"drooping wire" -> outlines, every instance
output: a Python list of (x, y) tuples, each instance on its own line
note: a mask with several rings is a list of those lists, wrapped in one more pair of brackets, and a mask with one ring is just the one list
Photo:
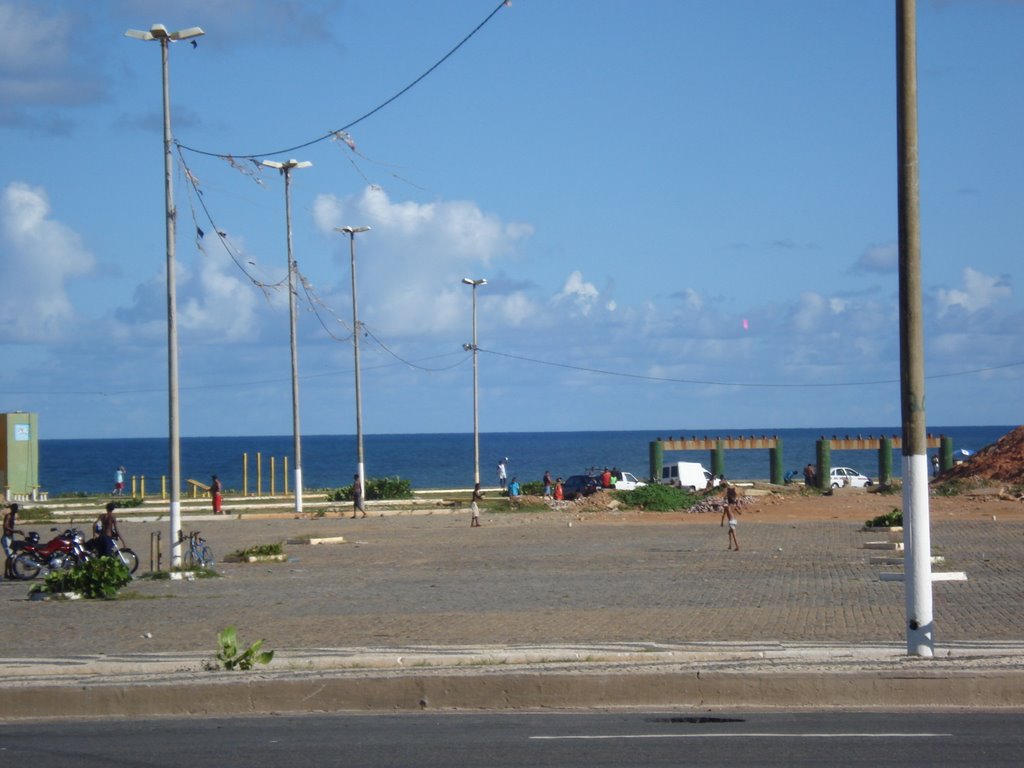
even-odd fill
[(225, 158), (229, 157), (247, 159), (252, 159), (277, 155), (285, 155), (332, 138), (337, 138), (352, 127), (362, 122), (385, 108), (408, 92), (432, 73), (480, 31), (501, 9), (510, 5), (509, 0), (502, 0), (476, 27), (435, 63), (410, 83), (395, 94), (368, 112), (343, 126), (316, 138), (291, 147), (265, 152), (244, 154), (217, 152), (202, 150), (175, 141), (176, 147), (202, 155)]
[(197, 178), (189, 168), (179, 149), (178, 155), (186, 185), (187, 197), (196, 234), (196, 245), (200, 252), (207, 254), (203, 245), (206, 234), (199, 223), (195, 205), (197, 201), (203, 212), (209, 225), (224, 249), (240, 271), (246, 276), (251, 283), (261, 290), (265, 298), (269, 299), (271, 291), (275, 291), (282, 287), (287, 281), (287, 276), (276, 283), (266, 283), (249, 272), (242, 259), (230, 242), (225, 231), (218, 227), (206, 202)]
[(453, 365), (440, 368), (430, 368), (419, 365), (400, 356), (391, 349), (382, 341), (368, 329), (364, 323), (360, 322), (365, 335), (372, 339), (382, 350), (400, 362), (409, 367), (429, 372), (438, 372), (452, 369), (466, 363), (470, 359), (467, 355), (461, 360)]
[[(721, 386), (741, 388), (830, 388), (898, 384), (900, 379), (889, 379), (861, 381), (810, 383), (733, 382), (725, 381), (675, 378), (606, 370), (537, 359), (515, 354), (486, 349), (478, 347), (479, 352), (535, 364), (562, 368), (596, 374), (649, 381), (709, 386)], [(1024, 360), (1006, 364), (951, 373), (928, 375), (926, 379), (946, 378), (970, 375), (1024, 365)]]

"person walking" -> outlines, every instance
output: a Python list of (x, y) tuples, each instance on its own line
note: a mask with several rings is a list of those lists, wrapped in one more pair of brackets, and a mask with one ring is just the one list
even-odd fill
[(363, 518), (367, 517), (365, 507), (363, 487), (359, 475), (354, 475), (353, 492), (353, 509), (352, 520), (357, 517), (357, 512), (361, 512)]
[(730, 484), (727, 489), (726, 494), (726, 505), (723, 511), (720, 526), (724, 526), (728, 520), (728, 530), (729, 550), (740, 551), (736, 534), (736, 529), (738, 524), (737, 513), (734, 509), (738, 500), (738, 496), (735, 485)]
[(552, 494), (552, 477), (549, 470), (544, 473), (543, 480), (543, 496), (547, 499), (551, 498)]
[(123, 465), (118, 467), (115, 473), (115, 484), (111, 495), (120, 496), (124, 494), (126, 470)]
[(562, 482), (562, 478), (560, 477), (556, 479), (554, 487), (553, 497), (555, 501), (564, 501), (564, 492)]
[(212, 498), (212, 506), (214, 514), (223, 514), (222, 507), (222, 485), (217, 475), (213, 475), (209, 491)]
[(480, 527), (479, 510), (478, 502), (482, 500), (483, 494), (479, 481), (475, 485), (472, 495), (471, 506), (471, 527)]

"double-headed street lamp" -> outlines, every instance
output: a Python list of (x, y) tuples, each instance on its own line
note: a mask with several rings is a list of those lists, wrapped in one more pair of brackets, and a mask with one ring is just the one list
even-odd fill
[(473, 421), (474, 443), (474, 483), (480, 483), (479, 427), (478, 420), (478, 372), (477, 317), (477, 305), (476, 301), (477, 287), (487, 283), (486, 279), (479, 279), (463, 278), (461, 282), (472, 287), (472, 345), (463, 345), (464, 349), (473, 353)]
[(351, 279), (352, 295), (353, 333), (355, 384), (357, 451), (357, 472), (364, 497), (366, 492), (362, 428), (361, 385), (359, 347), (360, 326), (358, 318), (357, 297), (355, 235), (371, 230), (369, 226), (346, 226), (334, 228), (335, 230), (348, 235), (350, 240)]
[(168, 69), (169, 42), (197, 37), (205, 34), (200, 27), (193, 27), (169, 33), (162, 24), (154, 24), (149, 31), (128, 29), (124, 36), (147, 41), (158, 40), (161, 46), (163, 110), (164, 174), (166, 217), (166, 263), (168, 339), (169, 471), (171, 478), (170, 499), (171, 567), (181, 566), (180, 516), (180, 490), (181, 486), (180, 457), (178, 350), (176, 315), (175, 254), (175, 210), (172, 187), (172, 136), (171, 132)]
[(285, 199), (289, 308), (293, 430), (295, 512), (299, 514), (303, 512), (302, 495), (303, 490), (302, 479), (298, 376), (298, 364), (296, 334), (296, 294), (295, 275), (297, 268), (293, 257), (290, 194), (290, 173), (292, 169), (312, 167), (312, 163), (307, 161), (298, 161), (293, 159), (285, 162), (263, 160), (262, 165), (279, 170), (285, 180)]

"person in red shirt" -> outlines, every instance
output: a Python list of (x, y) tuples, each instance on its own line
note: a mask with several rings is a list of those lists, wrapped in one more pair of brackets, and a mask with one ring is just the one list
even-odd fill
[(562, 478), (558, 477), (556, 480), (554, 488), (554, 500), (559, 501), (564, 500), (564, 493), (562, 483)]
[(213, 475), (210, 488), (210, 492), (212, 499), (212, 505), (214, 514), (222, 514), (222, 485), (217, 475)]

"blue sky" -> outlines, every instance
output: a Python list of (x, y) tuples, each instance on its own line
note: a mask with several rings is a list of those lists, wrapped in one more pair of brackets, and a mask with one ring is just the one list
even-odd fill
[[(346, 131), (352, 141), (314, 141), (363, 117), (421, 76), (496, 9), (497, 0), (219, 0), (0, 1), (0, 139), (6, 151), (0, 178), (0, 411), (38, 411), (42, 437), (160, 436), (167, 433), (165, 259), (159, 44), (124, 38), (127, 29), (204, 27), (197, 46), (172, 44), (170, 72), (175, 168), (182, 435), (291, 434), (283, 179), (243, 157), (313, 162), (292, 175), (293, 250), (300, 270), (298, 341), (303, 434), (352, 434), (355, 428), (348, 240), (333, 227), (370, 225), (357, 240), (364, 432), (466, 432), (472, 429), (471, 299), (462, 277), (487, 278), (478, 295), (481, 431), (647, 429), (660, 431), (899, 424), (894, 2), (886, 1), (514, 0), (412, 89)], [(918, 5), (920, 171), (928, 422), (935, 425), (1020, 424), (1024, 355), (1024, 306), (1019, 285), (1024, 254), (1024, 3), (1011, 0), (922, 0)]]

